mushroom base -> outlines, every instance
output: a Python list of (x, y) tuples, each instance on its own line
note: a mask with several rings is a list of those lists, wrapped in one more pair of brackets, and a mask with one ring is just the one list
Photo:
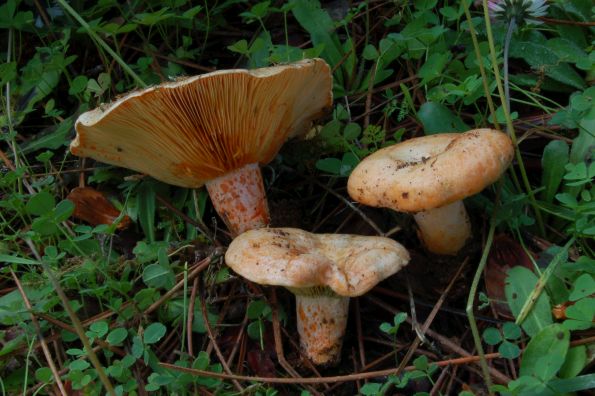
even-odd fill
[(270, 218), (261, 171), (258, 164), (250, 164), (205, 183), (216, 211), (225, 223), (234, 236), (238, 235), (248, 230), (265, 227), (270, 223)]
[(331, 365), (339, 361), (342, 342), (346, 328), (348, 315), (349, 297), (333, 296), (310, 296), (301, 294), (296, 296), (297, 324), (302, 349), (308, 358), (316, 365)]
[(471, 228), (470, 221), (464, 206), (463, 201), (459, 200), (445, 206), (417, 213), (414, 216), (419, 228), (420, 236), (428, 250), (436, 254), (451, 255), (456, 255), (464, 245), (471, 233)]

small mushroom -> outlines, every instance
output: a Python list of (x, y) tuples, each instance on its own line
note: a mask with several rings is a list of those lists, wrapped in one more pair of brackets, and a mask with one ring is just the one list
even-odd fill
[(286, 139), (306, 133), (312, 121), (332, 105), (332, 80), (329, 66), (322, 59), (308, 59), (293, 64), (250, 70), (224, 70), (170, 82), (128, 94), (109, 105), (103, 105), (80, 116), (75, 125), (77, 135), (69, 147), (73, 154), (142, 172), (166, 183), (184, 187), (196, 188), (206, 184), (215, 208), (233, 234), (268, 225), (269, 214), (259, 165), (271, 162)]
[(353, 199), (369, 206), (390, 208), (402, 212), (413, 213), (420, 231), (420, 236), (429, 251), (439, 254), (454, 255), (463, 247), (471, 232), (470, 221), (461, 199), (479, 192), (497, 180), (510, 164), (513, 156), (513, 146), (509, 137), (502, 132), (490, 129), (477, 129), (462, 133), (439, 134), (410, 139), (398, 144), (384, 148), (365, 158), (352, 172), (348, 181), (348, 192)]
[(397, 272), (408, 263), (410, 257), (406, 249), (394, 240), (382, 237), (370, 237), (334, 234), (314, 234), (294, 228), (265, 228), (245, 232), (233, 240), (225, 256), (225, 261), (235, 272), (252, 281), (264, 285), (284, 286), (296, 295), (297, 326), (302, 348), (312, 362), (319, 365), (329, 365), (338, 361), (347, 322), (349, 297), (360, 296), (368, 291), (381, 281)]

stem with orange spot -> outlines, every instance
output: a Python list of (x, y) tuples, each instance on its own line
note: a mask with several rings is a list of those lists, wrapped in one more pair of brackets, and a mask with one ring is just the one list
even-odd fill
[(265, 227), (270, 223), (270, 218), (261, 171), (258, 164), (253, 163), (242, 167), (210, 181), (205, 183), (215, 209), (233, 235), (236, 236), (248, 230)]
[(335, 294), (331, 295), (326, 289), (321, 295), (317, 293), (308, 293), (313, 289), (299, 290), (292, 288), (290, 290), (296, 294), (297, 326), (302, 349), (308, 358), (316, 365), (333, 365), (339, 361), (342, 343), (346, 328), (348, 315), (349, 297), (344, 297)]

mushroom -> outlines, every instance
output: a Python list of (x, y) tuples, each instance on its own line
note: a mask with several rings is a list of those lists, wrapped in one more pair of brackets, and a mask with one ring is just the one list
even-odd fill
[(463, 247), (471, 232), (470, 221), (461, 199), (479, 192), (497, 180), (511, 162), (513, 154), (513, 146), (509, 137), (500, 131), (489, 129), (476, 129), (463, 133), (451, 133), (431, 135), (412, 139), (382, 149), (365, 158), (352, 172), (348, 181), (348, 193), (354, 200), (370, 206), (390, 208), (402, 212), (412, 212), (419, 228), (421, 238), (428, 249), (436, 254), (455, 255)]
[(246, 232), (235, 238), (226, 252), (225, 261), (234, 271), (249, 280), (264, 285), (284, 286), (296, 295), (297, 326), (301, 345), (307, 357), (315, 364), (329, 365), (338, 361), (347, 322), (349, 297), (360, 296), (368, 291), (381, 281), (397, 272), (408, 263), (410, 257), (406, 249), (394, 240), (388, 238), (333, 234), (314, 234), (295, 228), (264, 228)]
[(196, 188), (206, 184), (215, 208), (233, 234), (268, 225), (269, 214), (259, 165), (271, 162), (286, 139), (306, 133), (312, 121), (332, 105), (332, 80), (329, 66), (322, 59), (308, 59), (296, 63), (252, 70), (223, 70), (166, 83), (129, 94), (108, 105), (103, 105), (80, 116), (74, 125), (78, 136), (71, 142), (70, 149), (73, 154), (132, 169), (149, 175), (163, 182), (183, 187)]

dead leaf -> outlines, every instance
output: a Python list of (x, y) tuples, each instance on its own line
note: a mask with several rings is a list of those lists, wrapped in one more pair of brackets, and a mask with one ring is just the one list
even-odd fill
[(494, 238), (493, 244), (488, 259), (484, 275), (487, 295), (491, 301), (496, 312), (500, 315), (507, 318), (512, 318), (511, 312), (506, 301), (504, 288), (508, 270), (516, 266), (523, 266), (529, 269), (533, 270), (533, 265), (531, 259), (519, 243), (505, 234), (500, 234)]
[[(90, 187), (77, 187), (70, 192), (67, 199), (73, 202), (75, 206), (73, 216), (94, 226), (102, 224), (112, 225), (121, 214), (106, 197), (104, 194)], [(120, 221), (116, 228), (120, 230), (125, 229), (130, 225), (131, 221), (129, 217), (125, 215)]]

